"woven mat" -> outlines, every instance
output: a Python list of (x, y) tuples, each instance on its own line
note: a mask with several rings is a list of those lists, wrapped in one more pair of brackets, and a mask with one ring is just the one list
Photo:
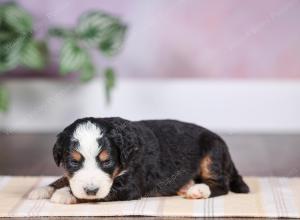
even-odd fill
[(173, 216), (196, 217), (281, 217), (300, 218), (300, 178), (267, 178), (249, 177), (245, 178), (251, 189), (251, 194), (237, 194), (231, 193), (225, 196), (201, 200), (189, 200), (181, 198), (177, 196), (171, 197), (156, 197), (124, 202), (113, 202), (67, 205), (55, 204), (48, 201), (50, 200), (26, 200), (26, 194), (35, 187), (43, 186), (56, 179), (53, 177), (20, 177), (0, 176), (0, 217), (22, 217), (45, 216), (136, 216)]

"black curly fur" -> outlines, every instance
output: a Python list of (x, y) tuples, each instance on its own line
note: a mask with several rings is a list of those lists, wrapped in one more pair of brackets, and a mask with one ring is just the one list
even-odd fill
[[(62, 164), (68, 172), (70, 176), (81, 167), (73, 168), (68, 163), (68, 158), (71, 150), (70, 141), (72, 135), (78, 124), (90, 121), (100, 127), (104, 134), (101, 144), (113, 150), (114, 169), (105, 171), (112, 175), (115, 169), (126, 170), (126, 173), (115, 178), (110, 193), (104, 200), (108, 201), (115, 200), (127, 200), (138, 199), (144, 196), (167, 196), (176, 195), (179, 189), (192, 180), (198, 183), (205, 183), (210, 187), (211, 193), (211, 197), (227, 194), (229, 190), (238, 193), (246, 193), (250, 190), (238, 173), (232, 161), (227, 147), (225, 143), (219, 136), (204, 128), (193, 124), (172, 120), (158, 120), (130, 121), (120, 118), (84, 118), (76, 121), (59, 134), (57, 142), (54, 147), (53, 154), (57, 165)], [(205, 170), (203, 171), (202, 162), (207, 159)]]

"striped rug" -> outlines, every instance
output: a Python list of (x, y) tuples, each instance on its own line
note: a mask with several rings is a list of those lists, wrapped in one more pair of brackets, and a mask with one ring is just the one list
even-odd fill
[(69, 205), (54, 204), (46, 200), (27, 200), (26, 196), (33, 188), (45, 185), (56, 179), (53, 177), (20, 177), (0, 176), (0, 217), (24, 217), (47, 216), (136, 216), (173, 216), (196, 217), (281, 217), (300, 218), (300, 178), (280, 178), (268, 177), (270, 178), (249, 177), (245, 178), (251, 189), (251, 194), (237, 194), (231, 193), (225, 196), (201, 200), (188, 200), (176, 196), (172, 197), (159, 197), (123, 202), (114, 202), (83, 204)]

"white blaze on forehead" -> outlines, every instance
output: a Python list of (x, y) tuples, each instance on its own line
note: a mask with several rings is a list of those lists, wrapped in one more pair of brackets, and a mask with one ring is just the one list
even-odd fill
[(96, 156), (99, 152), (101, 146), (98, 145), (98, 139), (102, 137), (102, 134), (101, 129), (91, 122), (89, 120), (88, 122), (80, 124), (78, 126), (74, 132), (73, 136), (78, 142), (79, 140), (79, 149), (78, 149), (82, 155), (86, 158), (93, 156), (93, 157)]
[[(74, 174), (70, 179), (70, 186), (73, 193), (76, 197), (86, 199), (93, 199), (104, 198), (109, 192), (112, 185), (112, 180), (109, 174), (105, 173), (98, 165), (96, 159), (99, 153), (102, 146), (99, 146), (98, 139), (103, 136), (101, 129), (91, 122), (87, 122), (85, 123), (79, 124), (75, 131), (74, 130), (73, 138), (77, 140), (79, 144), (77, 151), (81, 153), (84, 158), (84, 161), (81, 168), (77, 171)], [(89, 196), (85, 193), (84, 188), (93, 187), (99, 188), (98, 193), (94, 196)]]

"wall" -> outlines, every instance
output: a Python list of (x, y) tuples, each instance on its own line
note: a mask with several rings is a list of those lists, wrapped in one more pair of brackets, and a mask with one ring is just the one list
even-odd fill
[[(201, 0), (103, 0), (71, 1), (51, 0), (41, 2), (40, 0), (19, 0), (20, 4), (33, 13), (36, 18), (36, 31), (39, 36), (43, 36), (48, 26), (55, 25), (73, 26), (81, 13), (90, 10), (101, 9), (120, 16), (129, 26), (128, 37), (123, 51), (117, 58), (111, 61), (117, 68), (120, 75), (127, 77), (165, 78), (176, 77), (229, 78), (299, 78), (300, 72), (300, 31), (299, 27), (300, 13), (300, 0), (294, 0)], [(97, 62), (101, 68), (103, 66), (104, 60), (98, 58)]]
[(259, 81), (255, 80), (184, 80), (180, 79), (164, 80), (121, 80), (113, 94), (111, 105), (105, 105), (103, 90), (99, 79), (85, 85), (79, 85), (75, 83), (67, 83), (51, 81), (12, 81), (5, 85), (10, 89), (12, 103), (10, 111), (1, 120), (0, 129), (10, 132), (20, 131), (25, 132), (57, 132), (76, 119), (81, 117), (94, 116), (98, 117), (113, 116), (121, 116), (132, 120), (166, 118), (172, 118), (197, 123), (217, 131), (229, 133), (233, 132), (268, 133), (300, 133), (300, 119), (299, 115), (300, 109), (300, 82), (288, 80), (284, 81), (272, 80)]
[[(264, 0), (260, 1), (244, 0), (118, 0), (61, 1), (57, 0), (18, 0), (20, 4), (33, 13), (36, 19), (35, 28), (38, 37), (43, 37), (48, 27), (54, 25), (73, 26), (80, 14), (88, 10), (101, 9), (121, 17), (129, 26), (128, 36), (121, 54), (115, 58), (107, 61), (98, 56), (96, 61), (100, 69), (107, 64), (115, 65), (120, 81), (116, 89), (110, 106), (104, 105), (102, 83), (99, 78), (86, 85), (80, 85), (70, 82), (48, 81), (26, 81), (22, 79), (5, 83), (11, 93), (11, 110), (5, 115), (0, 115), (0, 129), (25, 132), (34, 131), (44, 132), (61, 130), (64, 126), (79, 117), (90, 116), (105, 116), (118, 115), (131, 119), (156, 118), (174, 118), (198, 123), (213, 129), (225, 132), (300, 132), (300, 91), (300, 60), (300, 0)], [(54, 59), (58, 57), (55, 42), (52, 42)]]

